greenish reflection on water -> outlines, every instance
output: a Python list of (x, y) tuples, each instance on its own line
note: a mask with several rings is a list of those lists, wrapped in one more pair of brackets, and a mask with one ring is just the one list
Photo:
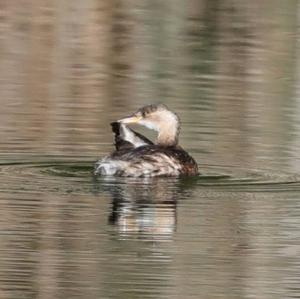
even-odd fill
[[(181, 1), (65, 1), (55, 2), (47, 0), (39, 3), (28, 1), (18, 5), (13, 1), (0, 3), (0, 298), (212, 298), (300, 298), (299, 278), (300, 227), (299, 180), (300, 161), (299, 34), (299, 1), (207, 1), (203, 0)], [(178, 113), (182, 122), (180, 144), (198, 160), (201, 176), (194, 178), (141, 179), (93, 177), (93, 163), (113, 149), (109, 123), (143, 105), (162, 101)], [(154, 134), (141, 130), (152, 138)]]

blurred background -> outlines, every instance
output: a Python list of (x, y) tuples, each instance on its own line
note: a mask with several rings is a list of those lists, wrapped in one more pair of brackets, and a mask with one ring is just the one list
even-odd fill
[(1, 100), (0, 121), (0, 156), (47, 155), (80, 156), (96, 159), (111, 150), (112, 139), (109, 122), (132, 111), (145, 104), (163, 102), (180, 115), (183, 123), (182, 144), (197, 154), (200, 161), (209, 159), (242, 163), (266, 163), (281, 163), (285, 166), (290, 163), (287, 156), (292, 158), (291, 168), (299, 165), (299, 38), (298, 1), (257, 1), (251, 2), (227, 0), (155, 1), (44, 1), (2, 1), (0, 11), (0, 96)]
[[(300, 162), (300, 6), (299, 0), (188, 0), (110, 0), (2, 0), (0, 4), (0, 298), (200, 298), (298, 298), (300, 294), (300, 234), (299, 178)], [(186, 182), (168, 180), (149, 185), (138, 182), (93, 180), (91, 173), (94, 162), (112, 150), (113, 139), (109, 123), (149, 103), (164, 103), (180, 115), (182, 123), (180, 144), (198, 161), (201, 173), (221, 180)]]

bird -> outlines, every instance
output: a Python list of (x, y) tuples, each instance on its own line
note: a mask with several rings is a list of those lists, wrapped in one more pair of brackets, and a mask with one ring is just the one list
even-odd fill
[[(198, 166), (194, 159), (178, 144), (178, 140), (180, 128), (180, 120), (177, 114), (172, 111), (164, 104), (150, 104), (139, 109), (131, 115), (120, 119), (111, 123), (112, 129), (115, 136), (115, 149), (111, 154), (96, 162), (94, 174), (104, 176), (142, 177), (185, 176), (195, 176), (199, 174), (198, 170)], [(158, 135), (155, 143), (150, 140), (141, 134), (128, 127), (129, 124), (137, 124), (156, 131)]]

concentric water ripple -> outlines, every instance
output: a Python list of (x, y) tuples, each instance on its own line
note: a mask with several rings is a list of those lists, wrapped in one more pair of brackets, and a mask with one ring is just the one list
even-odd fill
[[(280, 173), (273, 170), (253, 169), (247, 169), (234, 166), (205, 165), (207, 173), (199, 178), (197, 184), (201, 186), (208, 186), (224, 190), (235, 191), (253, 192), (272, 191), (296, 191), (300, 190), (300, 177), (298, 174), (294, 174), (281, 172)], [(223, 176), (220, 174), (223, 173)]]
[(42, 162), (7, 163), (0, 164), (0, 176), (5, 184), (1, 189), (2, 192), (12, 190), (10, 191), (21, 192), (27, 191), (34, 192), (50, 192), (48, 191), (57, 192), (85, 192), (87, 187), (91, 181), (93, 167), (92, 169), (91, 163), (74, 161), (71, 162), (67, 161), (46, 161)]
[[(25, 190), (32, 191), (60, 191), (67, 192), (84, 191), (84, 188), (93, 184), (101, 184), (108, 185), (129, 183), (140, 184), (150, 184), (158, 178), (128, 178), (102, 177), (94, 177), (93, 172), (93, 167), (94, 161), (42, 161), (38, 162), (0, 163), (0, 175), (4, 184), (2, 191), (7, 189), (23, 191)], [(187, 187), (193, 185), (201, 186), (203, 188), (207, 187), (225, 191), (244, 191), (248, 192), (277, 191), (300, 191), (300, 176), (296, 174), (284, 173), (279, 173), (274, 171), (262, 170), (244, 169), (236, 166), (202, 165), (203, 173), (199, 177), (176, 179), (178, 178), (159, 178), (160, 179), (170, 183), (175, 182)]]

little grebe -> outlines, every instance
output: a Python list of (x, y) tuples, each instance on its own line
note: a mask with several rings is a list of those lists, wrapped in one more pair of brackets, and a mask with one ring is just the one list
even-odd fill
[[(198, 168), (196, 163), (192, 157), (178, 145), (178, 138), (180, 127), (180, 122), (178, 116), (167, 108), (165, 105), (160, 104), (158, 105), (149, 105), (140, 109), (132, 115), (111, 123), (112, 129), (115, 135), (115, 144), (116, 150), (109, 155), (96, 163), (95, 168), (95, 174), (100, 175), (107, 175), (136, 177), (176, 176), (185, 175), (198, 175)], [(144, 136), (126, 126), (133, 123), (145, 126), (158, 132), (157, 140), (155, 144)]]

